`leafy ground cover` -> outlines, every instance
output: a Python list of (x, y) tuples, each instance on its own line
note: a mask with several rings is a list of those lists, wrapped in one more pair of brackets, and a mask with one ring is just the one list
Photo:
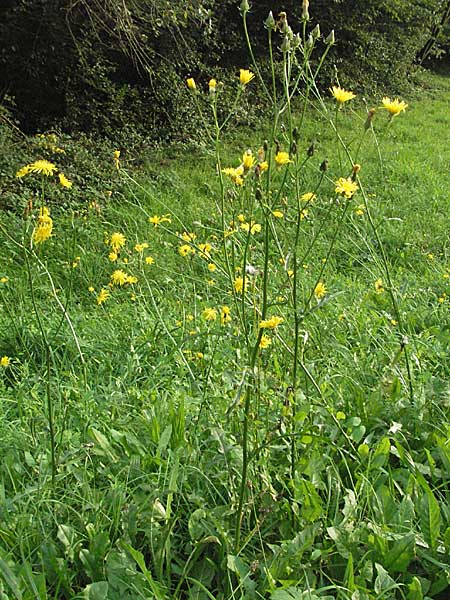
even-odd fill
[[(22, 147), (10, 129), (4, 132), (6, 192), (2, 195), (0, 285), (0, 449), (0, 593), (3, 598), (311, 599), (446, 599), (450, 583), (449, 425), (448, 236), (448, 78), (429, 75), (405, 112), (391, 119), (380, 107), (363, 135), (367, 104), (359, 97), (335, 113), (333, 100), (313, 100), (302, 119), (302, 104), (291, 106), (292, 119), (281, 113), (274, 136), (273, 123), (264, 122), (259, 130), (229, 127), (217, 153), (205, 134), (204, 143), (182, 152), (170, 148), (142, 154), (140, 172), (133, 171), (133, 154), (99, 146), (97, 160), (65, 138), (48, 135)], [(53, 168), (31, 162), (40, 159), (56, 165), (74, 185), (62, 187)], [(361, 179), (345, 154), (361, 146)], [(346, 194), (335, 190), (340, 176), (359, 188)], [(25, 162), (42, 171), (14, 177)]]

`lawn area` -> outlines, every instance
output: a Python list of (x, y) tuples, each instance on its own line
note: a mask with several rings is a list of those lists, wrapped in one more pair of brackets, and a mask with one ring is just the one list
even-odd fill
[[(4, 190), (1, 195), (0, 330), (0, 599), (126, 599), (419, 600), (448, 598), (450, 588), (449, 253), (450, 175), (449, 124), (450, 78), (428, 72), (402, 112), (390, 118), (379, 99), (356, 98), (337, 109), (332, 97), (322, 101), (312, 95), (303, 119), (301, 101), (279, 115), (276, 129), (268, 117), (257, 128), (231, 120), (216, 147), (206, 134), (200, 142), (139, 152), (99, 146), (94, 157), (81, 144), (53, 134), (22, 142), (13, 129), (2, 130)], [(74, 185), (67, 187), (48, 164), (54, 164)], [(16, 171), (39, 160), (47, 161), (16, 177)], [(371, 106), (378, 108), (372, 121), (365, 125)]]

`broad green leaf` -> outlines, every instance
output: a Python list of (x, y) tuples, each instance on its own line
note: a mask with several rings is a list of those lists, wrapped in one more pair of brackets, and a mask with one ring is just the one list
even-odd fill
[(439, 504), (431, 491), (426, 491), (422, 497), (419, 506), (419, 516), (422, 532), (425, 540), (432, 550), (435, 550), (437, 546), (440, 530), (440, 520), (441, 520)]
[(384, 566), (391, 572), (405, 572), (409, 564), (414, 557), (415, 543), (415, 538), (414, 534), (408, 534), (400, 539), (396, 540), (384, 559)]
[(16, 600), (22, 600), (23, 597), (20, 588), (19, 582), (17, 578), (11, 569), (6, 562), (2, 559), (0, 559), (0, 575), (4, 581), (4, 582), (10, 589)]
[(108, 600), (108, 593), (109, 587), (108, 582), (104, 581), (99, 581), (88, 585), (83, 592), (84, 598), (87, 600)]
[(423, 596), (422, 587), (420, 581), (417, 577), (413, 577), (412, 581), (411, 582), (408, 586), (407, 600), (423, 600)]

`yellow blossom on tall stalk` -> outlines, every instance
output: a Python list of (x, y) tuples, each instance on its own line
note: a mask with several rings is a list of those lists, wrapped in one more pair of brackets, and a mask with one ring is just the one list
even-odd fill
[(314, 290), (314, 294), (317, 299), (321, 299), (325, 296), (327, 291), (326, 288), (325, 284), (322, 282), (318, 282), (315, 287)]
[(104, 288), (102, 288), (97, 296), (97, 304), (100, 305), (101, 305), (109, 298), (110, 294), (108, 290)]
[(123, 286), (127, 284), (132, 284), (137, 282), (137, 278), (129, 275), (122, 270), (118, 269), (112, 273), (111, 277), (111, 281), (113, 285)]
[(195, 91), (196, 89), (196, 84), (194, 79), (192, 78), (188, 78), (186, 81), (188, 87), (191, 91)]
[(340, 177), (335, 183), (335, 191), (336, 193), (344, 195), (347, 199), (351, 199), (352, 197), (359, 188), (357, 183), (350, 178)]
[(202, 243), (198, 244), (198, 248), (200, 252), (201, 255), (207, 258), (208, 258), (210, 257), (210, 253), (212, 249), (212, 247), (210, 243), (206, 242), (207, 243)]
[(33, 232), (32, 238), (35, 244), (39, 244), (45, 241), (51, 237), (53, 228), (53, 221), (49, 215), (49, 209), (45, 206), (40, 209), (40, 213), (38, 217), (38, 221), (36, 226)]
[(270, 346), (272, 342), (272, 341), (270, 337), (264, 334), (261, 337), (260, 341), (259, 346), (261, 349), (264, 349)]
[(0, 359), (0, 367), (6, 368), (7, 367), (10, 365), (10, 358), (7, 356), (2, 356)]
[(380, 294), (384, 292), (384, 286), (383, 282), (381, 278), (379, 278), (374, 282), (374, 286), (376, 294)]
[(50, 162), (46, 160), (38, 160), (28, 165), (29, 172), (32, 173), (42, 174), (46, 176), (50, 176), (54, 174), (57, 170), (56, 164)]
[(16, 177), (18, 178), (22, 178), (27, 175), (30, 171), (29, 169), (29, 165), (28, 165), (21, 167), (16, 173)]
[(242, 293), (242, 292), (244, 288), (244, 280), (243, 278), (239, 276), (240, 277), (236, 277), (233, 283), (233, 286), (236, 293)]
[(248, 84), (255, 77), (254, 73), (248, 70), (244, 69), (240, 69), (240, 83), (244, 86)]
[(155, 264), (154, 263), (155, 261), (153, 257), (149, 256), (148, 255), (145, 259), (145, 263), (149, 265)]
[(69, 189), (71, 188), (73, 184), (72, 183), (63, 173), (59, 173), (58, 176), (59, 178), (59, 182), (61, 186)]
[(275, 161), (278, 166), (282, 166), (293, 162), (290, 158), (288, 152), (283, 151), (279, 151), (276, 155), (275, 157)]
[(113, 156), (114, 164), (116, 169), (119, 170), (120, 166), (120, 154), (121, 154), (120, 150), (115, 150)]
[(284, 318), (279, 316), (274, 316), (269, 319), (263, 320), (262, 319), (259, 325), (260, 328), (274, 329), (279, 325), (284, 322)]
[(316, 198), (316, 194), (315, 194), (312, 192), (305, 192), (299, 199), (305, 202), (313, 202)]
[(253, 155), (251, 150), (249, 148), (243, 155), (242, 160), (242, 164), (244, 168), (244, 171), (247, 171), (251, 169), (254, 165), (256, 161), (255, 157)]
[(221, 323), (223, 326), (231, 321), (231, 311), (229, 307), (227, 306), (222, 306), (220, 311), (220, 315)]
[(155, 227), (164, 222), (171, 223), (171, 219), (170, 219), (168, 214), (160, 216), (156, 215), (148, 218), (149, 222), (155, 226)]
[(403, 111), (405, 111), (408, 106), (408, 104), (398, 99), (392, 100), (388, 97), (383, 97), (382, 102), (384, 110), (385, 109), (390, 113), (391, 117), (395, 116), (399, 114)]
[(147, 245), (149, 244), (145, 242), (143, 243), (137, 243), (134, 248), (136, 252), (141, 253), (150, 246)]
[(261, 225), (252, 221), (250, 223), (246, 222), (241, 223), (240, 228), (245, 231), (248, 232), (252, 235), (261, 231)]
[(211, 80), (210, 78), (208, 85), (210, 93), (213, 94), (216, 92), (217, 84), (217, 83), (216, 79), (212, 78)]
[(242, 175), (244, 174), (244, 169), (243, 165), (238, 166), (240, 167), (234, 168), (230, 167), (222, 169), (222, 173), (223, 173), (229, 177), (236, 185), (242, 186), (244, 182)]
[(350, 91), (348, 91), (338, 86), (333, 86), (330, 90), (330, 91), (332, 95), (339, 104), (343, 104), (355, 98), (356, 96), (357, 95)]
[(195, 254), (195, 249), (191, 246), (189, 244), (185, 244), (181, 246), (178, 249), (179, 254), (184, 257)]
[(193, 232), (189, 233), (187, 232), (183, 232), (181, 236), (184, 241), (189, 242), (193, 242), (197, 237), (197, 235)]
[(126, 239), (124, 235), (122, 233), (118, 232), (114, 232), (111, 236), (110, 241), (109, 239), (109, 244), (111, 247), (112, 251), (117, 253), (125, 244), (126, 243)]

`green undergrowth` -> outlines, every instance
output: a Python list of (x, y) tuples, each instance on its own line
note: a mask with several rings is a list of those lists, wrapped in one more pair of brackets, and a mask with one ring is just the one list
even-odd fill
[[(386, 126), (386, 115), (378, 110), (373, 123), (376, 140), (364, 137), (361, 168), (368, 204), (357, 194), (349, 201), (345, 227), (334, 236), (343, 201), (335, 202), (334, 181), (343, 174), (334, 133), (325, 127), (326, 119), (309, 109), (296, 151), (300, 161), (310, 155), (300, 176), (301, 193), (319, 190), (300, 221), (298, 289), (303, 309), (300, 326), (298, 386), (292, 388), (293, 331), (288, 325), (294, 242), (290, 227), (296, 216), (291, 180), (272, 208), (284, 214), (271, 220), (277, 245), (269, 251), (268, 316), (283, 314), (285, 321), (258, 355), (254, 371), (249, 374), (242, 331), (251, 335), (259, 316), (246, 305), (243, 323), (234, 305), (221, 247), (219, 184), (213, 149), (206, 139), (197, 144), (135, 152), (121, 148), (120, 169), (113, 167), (113, 147), (100, 146), (92, 155), (68, 139), (64, 155), (42, 145), (64, 145), (64, 138), (41, 138), (23, 145), (10, 130), (3, 140), (11, 153), (1, 161), (6, 184), (2, 195), (0, 277), (0, 356), (10, 360), (0, 370), (0, 597), (6, 599), (240, 599), (445, 600), (450, 589), (449, 296), (449, 221), (448, 78), (429, 75), (406, 111)], [(36, 158), (54, 160), (74, 183), (71, 189), (58, 189), (49, 179), (44, 182), (54, 227), (51, 238), (28, 253), (22, 244), (34, 234), (42, 180), (17, 181), (15, 171)], [(248, 297), (258, 296), (263, 269), (262, 231), (252, 235), (238, 226), (233, 234), (236, 244), (236, 279), (245, 273), (237, 254), (247, 247)], [(231, 122), (223, 141), (222, 167), (237, 166), (248, 148), (255, 154), (270, 136), (268, 122), (257, 129), (234, 128)], [(366, 113), (359, 97), (340, 117), (340, 132), (352, 149), (359, 143)], [(239, 506), (243, 460), (244, 402), (247, 387), (256, 390), (249, 411), (248, 469), (243, 506)], [(226, 187), (225, 200), (236, 226), (241, 209), (250, 226), (251, 201), (238, 206), (233, 186)], [(379, 239), (385, 252), (399, 311), (397, 316), (388, 292)], [(126, 238), (112, 263), (112, 235), (118, 231)], [(114, 269), (137, 279), (109, 286)], [(285, 148), (287, 123), (281, 119), (279, 144)], [(326, 286), (326, 295), (309, 295), (319, 281)], [(241, 509), (240, 542), (236, 545), (236, 516)], [(102, 289), (110, 295), (104, 302), (98, 299)], [(294, 124), (300, 120), (300, 110), (294, 107)], [(369, 227), (368, 208), (376, 229)], [(232, 307), (229, 322), (224, 307)], [(380, 106), (375, 98), (366, 107)]]

